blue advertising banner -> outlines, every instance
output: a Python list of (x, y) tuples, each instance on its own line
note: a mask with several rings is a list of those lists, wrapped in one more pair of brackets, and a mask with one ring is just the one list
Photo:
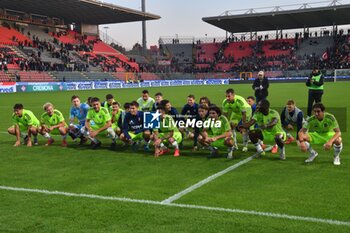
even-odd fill
[(51, 91), (78, 90), (108, 89), (129, 88), (149, 87), (176, 86), (204, 85), (217, 85), (228, 84), (230, 80), (224, 79), (210, 79), (206, 80), (145, 80), (144, 82), (136, 83), (126, 83), (122, 81), (94, 81), (72, 82), (47, 82), (43, 83), (37, 82), (23, 82), (6, 84), (0, 85), (0, 93), (21, 92), (28, 92)]

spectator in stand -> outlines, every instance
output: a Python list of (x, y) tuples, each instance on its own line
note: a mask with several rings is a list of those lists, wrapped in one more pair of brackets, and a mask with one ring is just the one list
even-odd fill
[(252, 86), (253, 90), (255, 90), (256, 103), (258, 103), (262, 100), (267, 98), (268, 94), (269, 83), (267, 78), (265, 76), (264, 71), (259, 71), (258, 76), (254, 81), (253, 85)]
[(8, 71), (7, 63), (5, 60), (3, 63), (3, 68), (5, 73), (9, 72)]
[(320, 71), (318, 67), (314, 67), (311, 74), (310, 75), (306, 82), (306, 87), (307, 85), (309, 90), (308, 93), (308, 101), (307, 116), (310, 117), (311, 115), (312, 107), (314, 103), (321, 103), (323, 93), (324, 85), (323, 87), (324, 81), (324, 77), (322, 73)]
[(20, 76), (19, 72), (16, 72), (15, 75), (15, 80), (16, 82), (20, 82), (21, 80), (20, 81)]

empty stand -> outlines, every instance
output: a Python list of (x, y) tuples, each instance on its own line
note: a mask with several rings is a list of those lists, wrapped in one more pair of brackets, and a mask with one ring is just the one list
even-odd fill
[(321, 56), (326, 50), (334, 45), (334, 41), (332, 37), (330, 36), (324, 36), (326, 37), (321, 37), (305, 39), (300, 43), (297, 53), (298, 56), (303, 57), (306, 55), (310, 55), (312, 54), (316, 56)]
[(18, 44), (18, 42), (24, 42), (26, 41), (31, 42), (31, 40), (30, 39), (19, 32), (13, 29), (5, 28), (7, 27), (1, 27), (0, 25), (0, 44), (6, 45), (10, 45), (17, 46)]
[(193, 45), (191, 44), (165, 44), (168, 50), (171, 54), (172, 59), (175, 59), (177, 63), (184, 64), (192, 63), (193, 61)]
[(157, 74), (153, 73), (140, 73), (141, 79), (144, 80), (159, 80), (160, 78)]
[(218, 43), (202, 43), (204, 44), (197, 45), (197, 50), (196, 55), (197, 63), (211, 63), (215, 61), (215, 55), (218, 51), (220, 47), (220, 44)]
[(8, 74), (1, 72), (0, 73), (0, 82), (6, 82), (13, 81)]
[(77, 33), (73, 31), (69, 30), (68, 31), (59, 33), (52, 33), (52, 32), (49, 34), (58, 40), (62, 43), (67, 44), (67, 43), (72, 44), (79, 44), (79, 40), (77, 38)]
[(55, 81), (48, 73), (44, 72), (31, 71), (29, 72), (24, 71), (20, 72), (17, 73), (19, 73), (21, 82), (51, 82)]
[(85, 72), (84, 74), (87, 78), (88, 80), (95, 81), (110, 81), (115, 80), (115, 77), (109, 73), (101, 72)]
[(278, 40), (269, 40), (263, 41), (263, 45), (262, 52), (263, 50), (263, 55), (268, 57), (275, 56), (284, 55), (288, 55), (290, 54), (292, 49), (294, 46), (295, 40), (293, 39), (282, 39)]
[(233, 57), (234, 61), (237, 61), (245, 57), (251, 56), (253, 52), (253, 47), (256, 43), (256, 41), (245, 41), (241, 42), (230, 42), (224, 51), (224, 55), (226, 58), (231, 57)]
[(33, 25), (29, 25), (25, 27), (23, 27), (23, 34), (31, 38), (32, 40), (33, 36), (34, 36), (39, 38), (40, 40), (45, 41), (53, 41), (53, 38), (49, 33), (45, 32), (49, 30), (48, 29), (43, 27)]
[(76, 72), (50, 72), (53, 78), (54, 76), (55, 81), (74, 81), (88, 81), (88, 79), (82, 74), (84, 73)]

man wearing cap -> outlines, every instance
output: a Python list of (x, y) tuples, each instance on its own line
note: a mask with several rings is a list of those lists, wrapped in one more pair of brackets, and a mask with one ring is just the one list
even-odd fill
[(322, 100), (323, 91), (324, 87), (324, 77), (323, 75), (318, 68), (319, 67), (314, 67), (311, 74), (310, 75), (306, 82), (306, 86), (308, 87), (309, 91), (308, 97), (308, 101), (307, 116), (310, 117), (311, 115), (312, 107), (314, 103), (320, 103)]
[(252, 86), (253, 90), (255, 90), (256, 103), (258, 103), (262, 100), (267, 98), (268, 94), (269, 83), (267, 78), (265, 77), (264, 72), (265, 71), (259, 71), (258, 76), (258, 78), (256, 78)]

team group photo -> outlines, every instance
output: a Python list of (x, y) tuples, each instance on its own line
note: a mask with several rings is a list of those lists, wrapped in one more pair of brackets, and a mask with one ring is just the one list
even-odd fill
[(77, 232), (145, 233), (166, 232), (323, 233), (350, 233), (350, 150), (349, 143), (350, 116), (350, 0), (300, 1), (218, 1), (88, 0), (0, 0), (0, 232)]

